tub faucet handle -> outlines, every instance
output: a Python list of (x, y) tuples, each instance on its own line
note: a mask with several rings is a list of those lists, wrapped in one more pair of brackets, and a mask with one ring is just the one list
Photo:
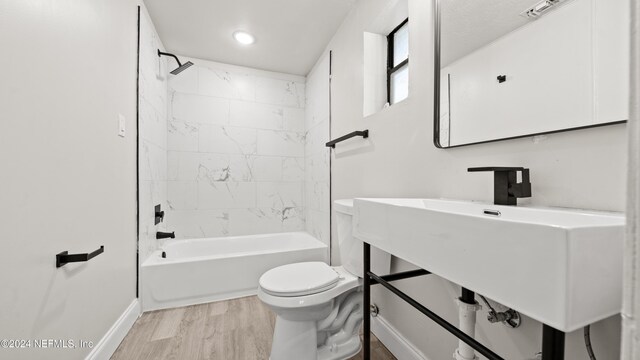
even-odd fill
[(165, 214), (165, 212), (161, 210), (161, 205), (157, 205), (154, 207), (155, 215), (155, 225), (160, 224), (158, 223), (163, 222)]

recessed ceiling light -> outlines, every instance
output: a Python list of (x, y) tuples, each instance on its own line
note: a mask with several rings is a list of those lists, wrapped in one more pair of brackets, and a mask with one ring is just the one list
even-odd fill
[(233, 35), (234, 39), (240, 43), (240, 44), (247, 45), (253, 44), (255, 41), (255, 37), (250, 34), (244, 31), (237, 31), (233, 33)]

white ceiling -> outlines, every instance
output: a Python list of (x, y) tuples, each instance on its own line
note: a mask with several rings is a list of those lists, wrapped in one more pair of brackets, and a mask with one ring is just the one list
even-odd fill
[[(162, 41), (168, 51), (185, 56), (273, 71), (301, 75), (306, 75), (311, 69), (353, 5), (357, 0), (150, 0), (144, 0)], [(239, 44), (232, 38), (232, 33), (237, 30), (243, 30), (255, 35), (256, 43), (247, 47)]]
[(441, 0), (441, 61), (444, 66), (482, 47), (504, 35), (532, 21), (519, 15), (524, 11), (541, 0)]

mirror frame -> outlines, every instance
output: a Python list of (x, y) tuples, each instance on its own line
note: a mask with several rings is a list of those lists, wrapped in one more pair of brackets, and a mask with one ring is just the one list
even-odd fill
[(440, 149), (447, 149), (479, 144), (516, 139), (549, 134), (578, 130), (614, 125), (626, 123), (629, 120), (621, 120), (596, 124), (561, 129), (543, 132), (526, 134), (509, 137), (462, 144), (445, 147), (441, 145), (439, 140), (440, 130), (440, 80), (441, 72), (440, 65), (441, 61), (440, 57), (441, 49), (441, 2), (447, 0), (433, 0), (433, 22), (434, 26), (433, 30), (434, 38), (434, 101), (433, 105), (434, 113), (433, 112), (434, 133), (433, 144)]

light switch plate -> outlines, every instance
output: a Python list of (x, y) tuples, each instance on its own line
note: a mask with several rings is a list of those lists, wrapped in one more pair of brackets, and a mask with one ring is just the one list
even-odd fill
[(126, 118), (121, 114), (119, 114), (118, 117), (118, 122), (119, 126), (118, 135), (121, 137), (125, 137), (126, 133)]

